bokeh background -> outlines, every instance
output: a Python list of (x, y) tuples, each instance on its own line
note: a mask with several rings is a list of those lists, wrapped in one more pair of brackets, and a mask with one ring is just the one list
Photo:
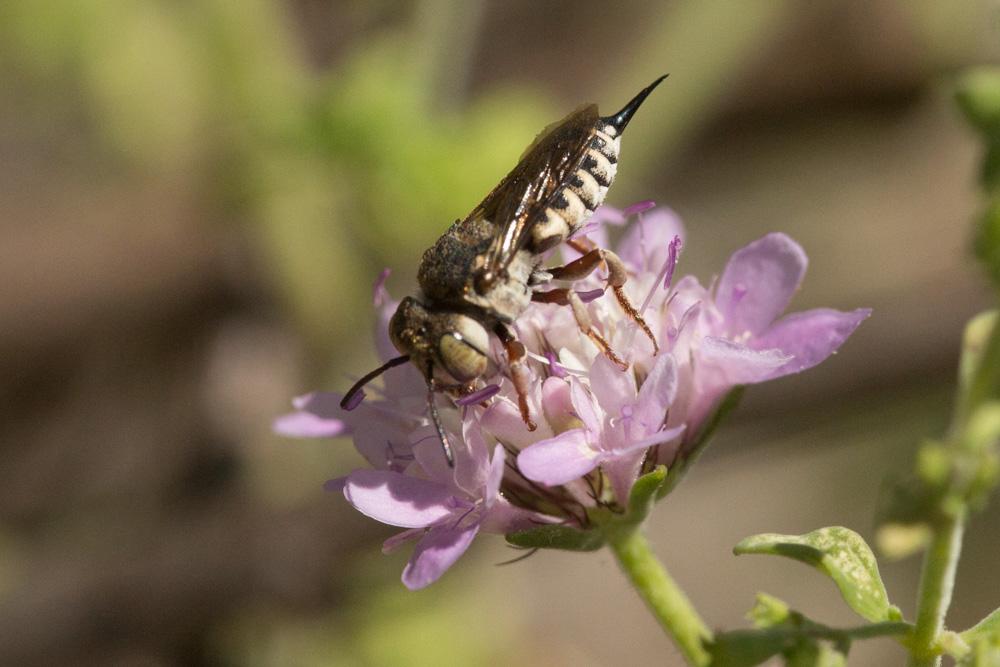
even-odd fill
[[(947, 427), (961, 326), (991, 299), (967, 250), (979, 148), (951, 102), (953, 76), (967, 66), (1000, 60), (1000, 3), (984, 0), (527, 1), (267, 0), (3, 0), (0, 11), (0, 665), (592, 665), (679, 664), (679, 658), (606, 555), (542, 553), (514, 566), (494, 567), (514, 554), (497, 539), (482, 539), (439, 584), (414, 594), (397, 581), (407, 554), (380, 555), (379, 543), (392, 531), (362, 519), (319, 485), (359, 464), (347, 441), (298, 442), (271, 436), (270, 423), (294, 395), (316, 388), (341, 390), (372, 365), (370, 284), (386, 265), (396, 296), (410, 291), (420, 253), (453, 220), (464, 215), (515, 161), (536, 131), (584, 101), (612, 111), (658, 74), (671, 72), (629, 128), (612, 204), (652, 198), (677, 210), (690, 230), (680, 270), (709, 280), (732, 251), (768, 231), (785, 231), (805, 245), (812, 267), (794, 307), (874, 307), (874, 314), (837, 356), (812, 372), (755, 389), (684, 484), (654, 514), (650, 538), (713, 627), (740, 627), (758, 589), (778, 595), (822, 622), (854, 623), (829, 581), (797, 563), (730, 555), (733, 543), (758, 531), (801, 533), (823, 525), (846, 524), (872, 539), (875, 502), (885, 475), (906, 467), (917, 443)], [(1000, 514), (977, 515), (970, 529), (949, 622), (963, 629), (1000, 603)], [(891, 597), (911, 619), (919, 562), (882, 564)], [(852, 665), (899, 664), (903, 653), (885, 641), (855, 646)]]

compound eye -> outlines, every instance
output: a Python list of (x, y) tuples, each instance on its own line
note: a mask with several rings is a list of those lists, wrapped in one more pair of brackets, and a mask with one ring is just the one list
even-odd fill
[(459, 382), (467, 382), (483, 375), (487, 368), (487, 356), (466, 342), (459, 332), (451, 332), (442, 336), (439, 343), (440, 356), (443, 364), (448, 372)]

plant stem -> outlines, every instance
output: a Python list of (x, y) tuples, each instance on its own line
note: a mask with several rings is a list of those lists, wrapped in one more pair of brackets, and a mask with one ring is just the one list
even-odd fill
[(709, 665), (710, 657), (702, 642), (711, 640), (712, 634), (687, 597), (653, 553), (647, 540), (639, 529), (616, 531), (609, 535), (609, 544), (619, 563), (637, 591), (681, 651), (689, 665), (700, 667)]
[(935, 529), (933, 539), (924, 559), (919, 592), (917, 619), (910, 647), (911, 653), (910, 667), (935, 667), (940, 664), (940, 653), (936, 645), (939, 636), (944, 627), (944, 621), (952, 596), (955, 574), (960, 553), (966, 513), (964, 509), (942, 519)]

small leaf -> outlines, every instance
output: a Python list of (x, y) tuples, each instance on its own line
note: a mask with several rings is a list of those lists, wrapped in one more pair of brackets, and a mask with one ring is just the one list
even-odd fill
[(960, 637), (970, 644), (980, 639), (987, 638), (1000, 638), (1000, 607), (991, 613), (974, 626), (960, 633)]
[(748, 617), (758, 629), (772, 627), (788, 622), (790, 618), (791, 611), (787, 603), (775, 597), (765, 593), (758, 593), (754, 607), (748, 612)]
[(844, 599), (852, 609), (867, 620), (874, 622), (899, 619), (899, 611), (890, 605), (884, 585), (880, 577), (875, 556), (863, 539), (855, 532), (843, 527), (827, 527), (799, 536), (792, 535), (766, 534), (748, 537), (734, 547), (734, 554), (769, 554), (786, 556), (814, 566), (832, 578), (838, 587)]
[(604, 536), (597, 530), (580, 530), (561, 525), (546, 525), (527, 530), (509, 533), (505, 536), (508, 543), (522, 548), (536, 548), (559, 549), (573, 551), (594, 551), (600, 549), (604, 544)]
[(630, 491), (627, 511), (623, 521), (628, 524), (638, 526), (645, 520), (652, 508), (658, 492), (667, 477), (667, 467), (661, 465), (652, 471), (638, 478), (633, 485)]
[(957, 667), (1000, 667), (1000, 637), (995, 636), (991, 638), (985, 637), (978, 640), (970, 646), (970, 651), (960, 660), (957, 663)]

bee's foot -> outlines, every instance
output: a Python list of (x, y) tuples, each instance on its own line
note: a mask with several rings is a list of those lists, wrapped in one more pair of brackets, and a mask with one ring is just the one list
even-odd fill
[(611, 286), (614, 292), (619, 304), (628, 317), (634, 321), (643, 331), (652, 343), (654, 350), (653, 354), (656, 356), (660, 350), (656, 339), (649, 327), (645, 321), (629, 300), (621, 286)]

